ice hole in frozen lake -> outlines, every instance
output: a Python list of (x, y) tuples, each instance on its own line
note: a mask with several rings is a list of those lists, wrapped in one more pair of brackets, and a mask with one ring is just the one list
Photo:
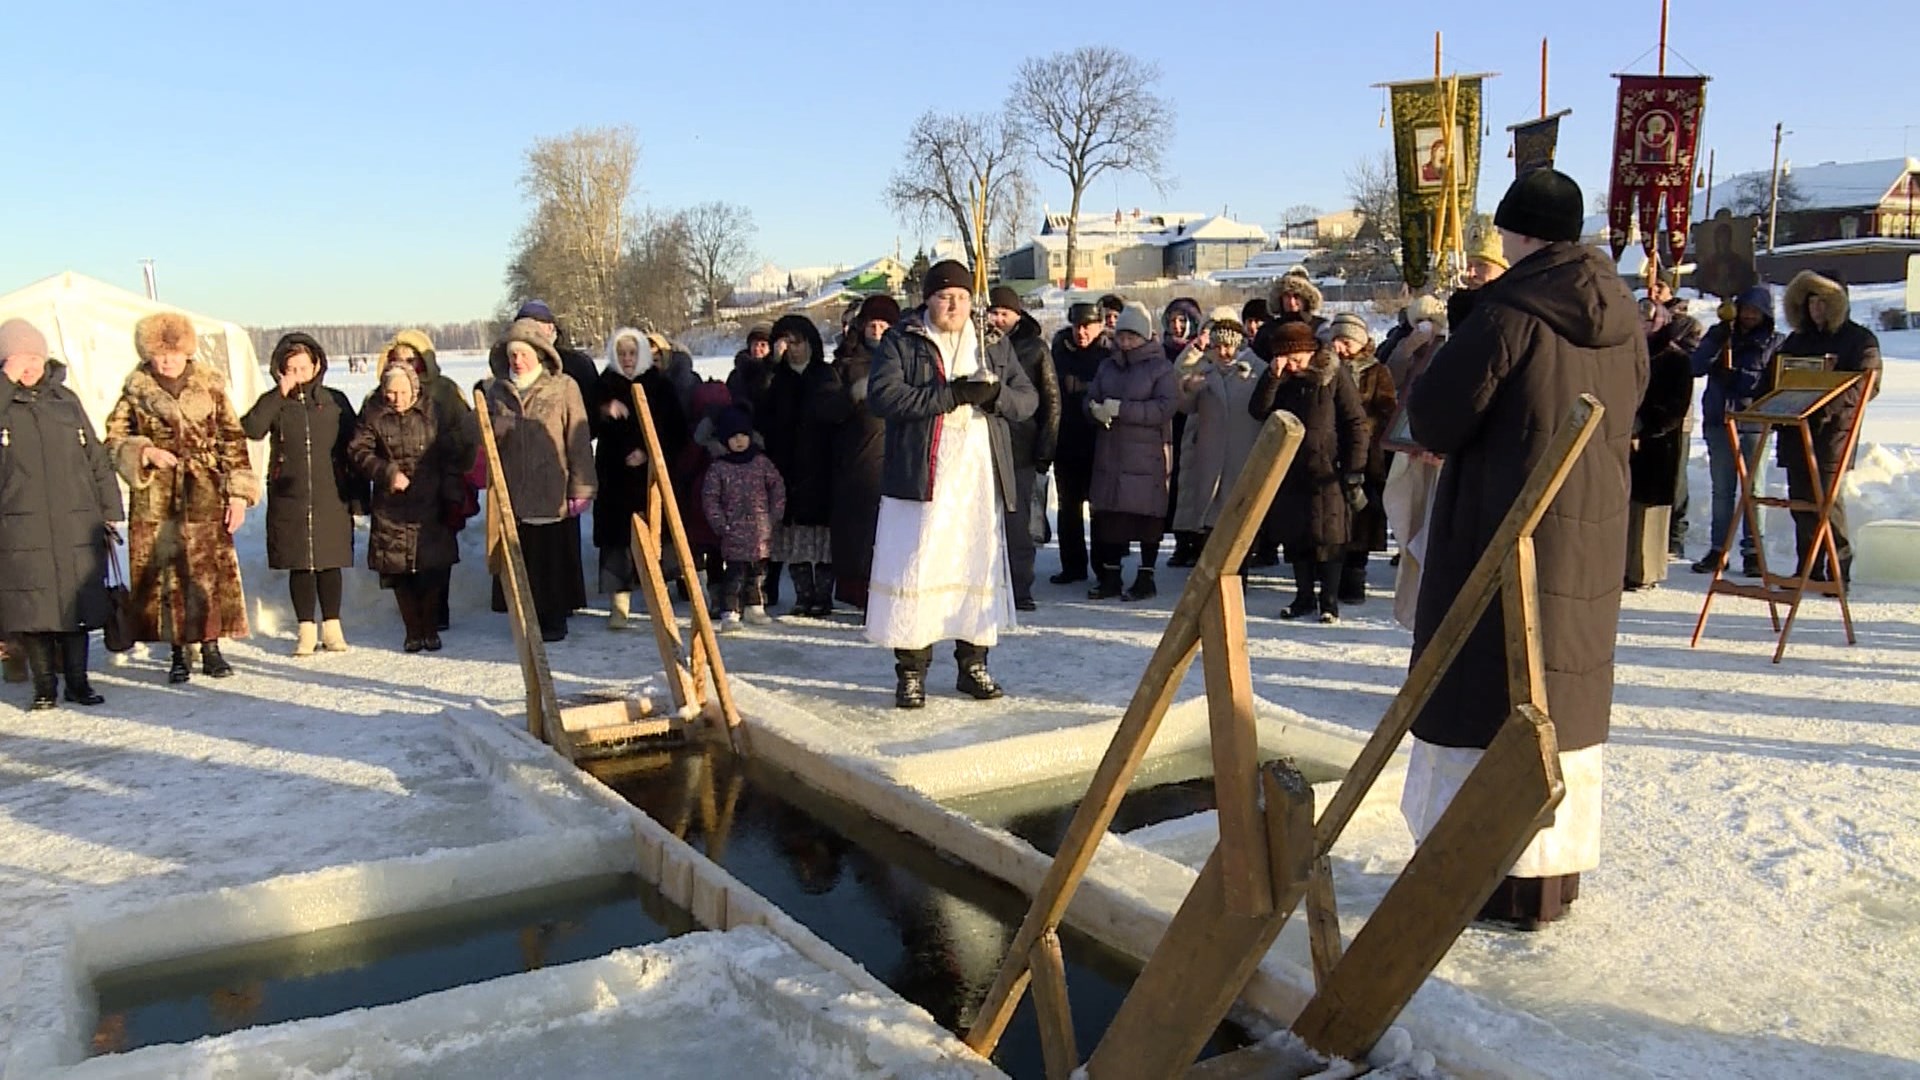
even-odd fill
[[(736, 758), (701, 746), (608, 763), (594, 769), (604, 782), (758, 893), (956, 1033), (964, 1034), (995, 976), (1029, 903), (1023, 893), (761, 760)], [(1063, 926), (1067, 978), (1077, 1045), (1087, 1054), (1097, 1044), (1139, 971), (1135, 962)], [(994, 1064), (1015, 1078), (1045, 1075), (1039, 1039), (1028, 994), (993, 1057)], [(1246, 1044), (1249, 1036), (1230, 1022), (1216, 1032), (1203, 1057)]]
[[(1087, 793), (1093, 775), (1089, 773), (1037, 781), (1010, 787), (946, 798), (943, 804), (984, 823), (1005, 829), (1047, 855), (1056, 855), (1072, 818)], [(1123, 833), (1216, 809), (1212, 759), (1209, 749), (1201, 746), (1145, 759), (1140, 766), (1109, 827), (1110, 832)], [(1293, 757), (1287, 758), (1310, 784), (1339, 780), (1347, 771), (1341, 764)], [(1262, 751), (1261, 762), (1279, 760), (1283, 755)]]
[(162, 1043), (179, 1043), (256, 1026), (329, 1015), (410, 1000), (434, 992), (532, 970), (606, 955), (620, 948), (653, 943), (698, 929), (693, 918), (636, 875), (612, 873), (583, 879), (104, 973), (94, 979), (100, 1018), (91, 1041), (92, 1055), (114, 1053)]

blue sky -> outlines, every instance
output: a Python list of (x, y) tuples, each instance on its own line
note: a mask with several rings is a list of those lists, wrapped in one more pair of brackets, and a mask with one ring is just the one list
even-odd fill
[[(642, 141), (638, 204), (670, 208), (718, 198), (753, 209), (761, 258), (792, 266), (856, 262), (918, 239), (887, 212), (879, 193), (919, 112), (996, 109), (1021, 58), (1085, 44), (1112, 44), (1158, 62), (1179, 119), (1168, 157), (1178, 187), (1164, 198), (1136, 179), (1100, 179), (1086, 209), (1153, 208), (1230, 212), (1266, 225), (1300, 202), (1338, 209), (1351, 163), (1388, 145), (1376, 83), (1430, 72), (1433, 30), (1444, 29), (1449, 70), (1491, 71), (1483, 208), (1497, 199), (1506, 171), (1504, 126), (1536, 112), (1539, 39), (1552, 38), (1551, 106), (1576, 110), (1563, 127), (1560, 163), (1589, 193), (1604, 185), (1614, 71), (1653, 71), (1658, 0), (1589, 5), (1497, 0), (1444, 7), (1391, 0), (1325, 6), (1120, 0), (1071, 7), (978, 0), (953, 6), (816, 3), (533, 3), (107, 4), (78, 1), (10, 9), (0, 32), (13, 43), (6, 79), (8, 163), (0, 172), (0, 293), (66, 268), (137, 289), (139, 257), (157, 258), (163, 299), (252, 324), (454, 320), (483, 316), (502, 300), (501, 269), (526, 212), (517, 184), (528, 142), (584, 125), (632, 124)], [(1858, 29), (1844, 30), (1805, 4), (1676, 2), (1669, 71), (1711, 73), (1705, 134), (1724, 174), (1767, 166), (1774, 122), (1788, 124), (1787, 158), (1800, 164), (1920, 153), (1920, 107), (1910, 86), (1904, 9), (1884, 2), (1837, 5)], [(1070, 193), (1055, 175), (1039, 174), (1042, 198), (1062, 210)]]

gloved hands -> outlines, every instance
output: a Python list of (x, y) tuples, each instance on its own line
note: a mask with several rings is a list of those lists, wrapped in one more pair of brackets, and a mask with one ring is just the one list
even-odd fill
[(579, 518), (591, 504), (591, 499), (584, 497), (571, 497), (566, 500), (565, 513), (567, 518)]
[(984, 411), (990, 411), (1000, 392), (1000, 387), (998, 381), (964, 379), (949, 383), (949, 389), (957, 405), (971, 405)]
[(1110, 427), (1119, 414), (1121, 403), (1117, 400), (1109, 399), (1093, 402), (1088, 407), (1088, 412), (1093, 419), (1104, 427)]
[(1364, 475), (1357, 473), (1348, 473), (1343, 480), (1343, 493), (1352, 512), (1357, 514), (1363, 511), (1369, 504), (1369, 500), (1364, 490)]

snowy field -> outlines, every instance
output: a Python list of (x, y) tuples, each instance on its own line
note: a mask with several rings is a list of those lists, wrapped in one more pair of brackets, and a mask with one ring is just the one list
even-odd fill
[[(1429, 1003), (1478, 1002), (1538, 1018), (1533, 1027), (1480, 1026), (1478, 1007), (1459, 1005), (1460, 1025), (1528, 1071), (1557, 1076), (1552, 1044), (1575, 1046), (1619, 1075), (1920, 1077), (1920, 628), (1920, 590), (1864, 585), (1853, 594), (1859, 646), (1846, 647), (1832, 601), (1809, 600), (1783, 665), (1769, 664), (1772, 636), (1758, 604), (1721, 601), (1699, 649), (1687, 645), (1705, 581), (1678, 564), (1666, 587), (1626, 596), (1607, 783), (1605, 853), (1568, 920), (1536, 936), (1469, 930), (1419, 1000)], [(394, 605), (365, 570), (349, 573), (348, 654), (293, 661), (285, 578), (266, 570), (257, 511), (240, 537), (255, 637), (231, 646), (235, 678), (166, 687), (163, 649), (97, 665), (104, 708), (25, 714), (25, 687), (8, 686), (0, 710), (0, 1064), (43, 1014), (45, 989), (24, 975), (67, 939), (69, 922), (192, 892), (337, 865), (515, 840), (556, 828), (552, 808), (461, 764), (444, 710), (480, 703), (508, 709), (523, 691), (504, 619), (484, 612), (486, 581), (474, 534), (454, 579), (454, 626), (441, 655), (403, 655)], [(1047, 585), (1055, 557), (1041, 553), (1038, 611), (994, 650), (993, 669), (1014, 696), (985, 706), (956, 698), (939, 655), (928, 710), (912, 715), (891, 710), (891, 657), (861, 641), (854, 619), (783, 621), (724, 641), (729, 670), (835, 724), (845, 753), (882, 759), (1118, 716), (1160, 632), (1183, 575), (1163, 570), (1162, 598), (1148, 605), (1089, 604), (1079, 588)], [(1402, 681), (1410, 640), (1380, 601), (1350, 610), (1338, 627), (1298, 626), (1274, 618), (1288, 593), (1263, 579), (1249, 596), (1249, 636), (1257, 693), (1277, 706), (1365, 734)], [(1882, 335), (1890, 359), (1886, 391), (1870, 410), (1861, 468), (1849, 490), (1854, 520), (1920, 520), (1920, 332)], [(1345, 930), (1353, 934), (1411, 849), (1384, 789), (1335, 851)], [(643, 682), (658, 661), (647, 633), (612, 634), (585, 616), (549, 654), (562, 696)], [(1205, 817), (1134, 837), (1144, 848), (1196, 867), (1210, 841)], [(467, 386), (485, 370), (481, 357), (446, 356), (447, 373)], [(1698, 444), (1692, 468), (1696, 507), (1709, 489)], [(357, 403), (372, 382), (333, 376)], [(1695, 510), (1691, 553), (1704, 549), (1705, 513)], [(1776, 552), (1790, 554), (1790, 531), (1770, 522)], [(1375, 561), (1376, 592), (1391, 572)]]

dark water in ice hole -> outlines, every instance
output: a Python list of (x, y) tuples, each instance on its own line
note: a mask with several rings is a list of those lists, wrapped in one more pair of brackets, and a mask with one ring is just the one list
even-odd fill
[[(626, 760), (602, 776), (610, 786), (909, 1000), (924, 1008), (943, 1026), (962, 1035), (984, 997), (1029, 906), (1027, 896), (769, 765), (697, 749)], [(1063, 927), (1066, 975), (1078, 1051), (1090, 1055), (1139, 971), (1133, 961)], [(1044, 1076), (1043, 1060), (1029, 992), (993, 1056), (996, 1065), (1015, 1078)], [(1247, 1038), (1235, 1025), (1223, 1025), (1202, 1053), (1203, 1058), (1246, 1044)]]
[(617, 949), (661, 941), (697, 929), (692, 918), (635, 875), (607, 875), (551, 886), (104, 974), (95, 980), (101, 1018), (92, 1039), (92, 1054), (114, 1053), (160, 1043), (186, 1042), (245, 1028), (389, 1004), (498, 977), (605, 955)]
[[(1211, 752), (1203, 747), (1149, 759), (1141, 764), (1110, 825), (1109, 832), (1122, 833), (1216, 809)], [(1087, 792), (1090, 775), (1042, 781), (1016, 787), (946, 800), (946, 805), (981, 822), (1005, 829), (1047, 855), (1056, 855), (1073, 816)], [(1343, 771), (1339, 766), (1308, 760), (1288, 759), (1309, 784), (1341, 779)], [(1263, 764), (1281, 756), (1262, 753)]]

